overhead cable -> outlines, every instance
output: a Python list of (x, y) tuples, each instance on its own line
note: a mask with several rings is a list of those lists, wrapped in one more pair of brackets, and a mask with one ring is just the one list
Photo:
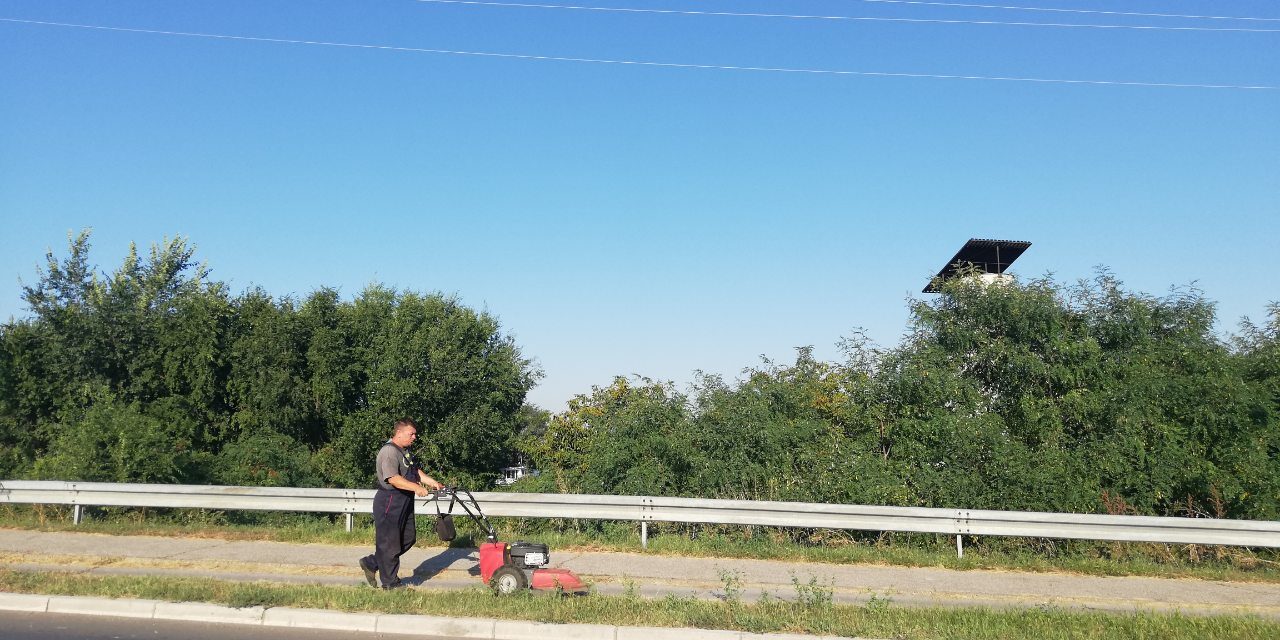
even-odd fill
[(1280, 33), (1279, 28), (1171, 26), (1069, 23), (1018, 22), (1008, 21), (849, 16), (809, 15), (739, 12), (631, 8), (491, 1), (487, 0), (413, 0), (420, 3), (542, 9), (546, 9), (645, 14), (767, 18), (896, 23), (1005, 26), (1099, 29), (1118, 29), (1163, 31)]
[(919, 0), (853, 0), (866, 3), (907, 5), (1004, 10), (1031, 11), (1082, 14), (1093, 14), (1123, 16), (1192, 19), (1260, 21), (1280, 21), (1280, 18), (1229, 16), (1175, 14), (1083, 9), (996, 5), (929, 1)]
[(802, 74), (960, 80), (972, 80), (1059, 84), (1199, 89), (1269, 90), (1280, 90), (1280, 86), (1095, 80), (1063, 79), (1024, 77), (919, 73), (818, 69), (698, 64), (553, 56), (409, 47), (220, 34), (197, 32), (185, 32), (44, 21), (0, 17), (0, 22), (81, 29), (239, 41), (336, 47), (359, 49), (514, 59), (673, 68), (745, 71)]

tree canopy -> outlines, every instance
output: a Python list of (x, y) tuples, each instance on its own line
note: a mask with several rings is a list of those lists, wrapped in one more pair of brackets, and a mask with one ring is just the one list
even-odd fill
[(845, 342), (845, 362), (821, 363), (805, 348), (791, 365), (767, 362), (733, 385), (708, 376), (684, 394), (661, 382), (622, 379), (574, 399), (565, 413), (553, 417), (544, 433), (523, 439), (524, 448), (546, 472), (535, 484), (547, 490), (965, 508), (1184, 515), (1272, 519), (1280, 516), (1280, 312), (1274, 305), (1265, 326), (1246, 325), (1243, 335), (1228, 344), (1213, 334), (1214, 306), (1197, 291), (1180, 291), (1162, 298), (1127, 292), (1118, 280), (1104, 271), (1092, 280), (1065, 287), (1049, 279), (993, 286), (962, 278), (946, 283), (935, 300), (913, 302), (911, 324), (900, 346), (881, 351), (856, 334)]
[(373, 455), (397, 417), (413, 417), (425, 425), (424, 449), (435, 470), (458, 477), (491, 474), (511, 456), (511, 440), (527, 421), (520, 413), (526, 394), (540, 374), (491, 315), (471, 310), (450, 297), (370, 286), (348, 303), (334, 289), (320, 288), (301, 300), (276, 298), (257, 288), (233, 295), (194, 260), (194, 248), (183, 239), (164, 240), (143, 257), (133, 248), (116, 271), (98, 275), (89, 263), (89, 233), (72, 237), (65, 258), (49, 253), (36, 283), (23, 289), (34, 317), (0, 327), (0, 476), (135, 482), (174, 482), (306, 486), (371, 486)]
[(331, 288), (319, 288), (303, 299), (277, 298), (257, 288), (233, 295), (194, 260), (194, 249), (183, 239), (164, 240), (142, 257), (132, 249), (116, 271), (98, 274), (88, 261), (89, 235), (71, 237), (65, 258), (49, 254), (36, 283), (23, 289), (34, 317), (0, 326), (0, 477), (299, 486), (370, 486), (372, 457), (396, 417), (422, 420), (421, 457), (452, 479), (485, 481), (513, 459), (529, 459), (544, 473), (516, 484), (516, 489), (917, 506), (1275, 519), (1280, 516), (1280, 305), (1227, 340), (1215, 334), (1215, 305), (1194, 289), (1158, 297), (1134, 292), (1104, 270), (1088, 281), (1065, 285), (1048, 278), (993, 286), (962, 278), (944, 283), (937, 298), (911, 302), (911, 322), (898, 346), (879, 349), (857, 333), (844, 340), (844, 360), (824, 363), (803, 347), (793, 363), (764, 362), (733, 383), (705, 375), (687, 389), (643, 378), (620, 378), (574, 398), (564, 412), (551, 414), (523, 403), (539, 373), (493, 316), (467, 308), (454, 298), (371, 286), (347, 302)]

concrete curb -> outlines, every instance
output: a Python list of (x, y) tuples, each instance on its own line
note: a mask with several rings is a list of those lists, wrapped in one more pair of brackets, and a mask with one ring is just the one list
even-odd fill
[(263, 607), (236, 608), (204, 603), (155, 601), (155, 610), (154, 619), (254, 625), (262, 625), (265, 611)]
[(303, 628), (427, 636), (446, 636), (492, 640), (543, 640), (550, 638), (580, 640), (842, 640), (835, 637), (788, 634), (757, 634), (745, 632), (688, 628), (642, 627), (625, 627), (585, 624), (557, 624), (526, 621), (416, 615), (351, 613), (310, 609), (249, 607), (243, 609), (203, 603), (176, 603), (152, 600), (22, 594), (0, 592), (0, 610), (25, 612), (77, 614), (282, 627)]
[(47, 612), (50, 597), (42, 595), (0, 593), (0, 609), (12, 611), (33, 612)]
[(263, 626), (305, 628), (365, 632), (377, 632), (378, 614), (372, 614), (337, 612), (325, 610), (303, 609), (284, 607), (273, 607), (264, 611), (261, 622)]
[(115, 600), (107, 598), (93, 597), (50, 596), (45, 611), (49, 613), (94, 614), (110, 611), (112, 616), (118, 617), (141, 618), (155, 618), (157, 601), (147, 600)]

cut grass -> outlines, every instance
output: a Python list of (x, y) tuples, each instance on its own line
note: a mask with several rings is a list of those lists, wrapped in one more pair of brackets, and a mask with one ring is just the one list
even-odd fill
[[(1028, 540), (984, 538), (968, 545), (963, 559), (955, 555), (953, 538), (942, 536), (888, 536), (889, 543), (861, 541), (837, 532), (821, 544), (799, 544), (777, 530), (704, 530), (695, 540), (682, 533), (664, 535), (660, 525), (652, 525), (648, 550), (640, 549), (637, 523), (599, 522), (581, 531), (556, 531), (542, 521), (514, 518), (496, 518), (492, 521), (504, 539), (514, 540), (526, 535), (562, 551), (642, 552), (661, 555), (760, 559), (841, 564), (873, 564), (913, 567), (937, 567), (961, 570), (986, 569), (1039, 572), (1065, 572), (1085, 575), (1184, 578), (1240, 582), (1280, 582), (1280, 564), (1274, 551), (1202, 546), (1075, 541), (1040, 544)], [(47, 531), (72, 531), (118, 535), (149, 535), (367, 546), (374, 544), (371, 516), (357, 515), (353, 532), (345, 532), (342, 517), (305, 514), (250, 514), (200, 510), (184, 510), (159, 513), (124, 509), (97, 509), (80, 525), (71, 524), (68, 507), (3, 506), (0, 511), (6, 527)], [(481, 538), (470, 521), (458, 519), (459, 536), (450, 547), (475, 547), (474, 541)], [(430, 531), (425, 522), (420, 522), (420, 531)]]
[(820, 590), (791, 602), (772, 598), (749, 604), (738, 600), (708, 601), (671, 597), (654, 601), (628, 596), (559, 597), (524, 593), (511, 597), (496, 597), (482, 588), (460, 591), (409, 589), (387, 593), (362, 587), (230, 582), (154, 576), (87, 576), (62, 573), (0, 570), (0, 591), (217, 603), (233, 607), (280, 606), (348, 611), (495, 618), (564, 623), (728, 629), (760, 633), (779, 632), (884, 638), (978, 640), (1031, 637), (1049, 639), (1194, 638), (1257, 639), (1280, 637), (1280, 623), (1253, 617), (1214, 616), (1204, 617), (1152, 613), (1110, 614), (1043, 608), (1009, 611), (979, 608), (949, 609), (901, 608), (879, 598), (861, 606), (834, 605)]

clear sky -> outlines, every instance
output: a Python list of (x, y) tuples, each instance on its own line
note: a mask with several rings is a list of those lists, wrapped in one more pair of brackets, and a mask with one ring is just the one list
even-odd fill
[[(986, 4), (1099, 11), (1269, 18), (1230, 20), (980, 8), (856, 0), (573, 0), (575, 6), (931, 20), (1097, 24), (1181, 29), (1094, 28), (593, 11), (396, 0), (0, 0), (0, 18), (168, 32), (331, 43), (324, 45), (129, 32), (0, 21), (0, 318), (26, 316), (18, 279), (32, 281), (47, 248), (63, 254), (68, 231), (93, 228), (94, 260), (104, 271), (119, 265), (131, 240), (144, 247), (167, 236), (184, 235), (233, 292), (257, 285), (280, 297), (334, 285), (348, 298), (373, 281), (403, 289), (447, 292), (494, 314), (547, 375), (529, 398), (549, 410), (617, 375), (638, 374), (685, 384), (698, 369), (732, 378), (763, 356), (788, 362), (797, 346), (813, 345), (819, 358), (837, 358), (836, 343), (858, 326), (885, 347), (896, 344), (908, 319), (906, 303), (970, 236), (1032, 241), (1013, 271), (1074, 281), (1104, 264), (1132, 288), (1156, 294), (1194, 282), (1219, 304), (1223, 332), (1280, 297), (1280, 3), (1273, 0), (1003, 0)], [(435, 53), (420, 49), (713, 66), (1127, 82), (1137, 85), (929, 78), (633, 65)], [(1147, 86), (1143, 84), (1266, 86), (1272, 89)]]

